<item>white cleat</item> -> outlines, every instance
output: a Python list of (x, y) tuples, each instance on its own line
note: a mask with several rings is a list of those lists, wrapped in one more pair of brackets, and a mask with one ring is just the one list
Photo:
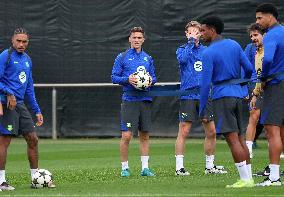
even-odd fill
[(256, 186), (264, 186), (262, 187), (267, 186), (281, 186), (282, 184), (280, 179), (279, 179), (275, 181), (271, 181), (268, 176), (266, 179), (265, 179), (261, 182), (256, 184)]
[(187, 176), (191, 174), (184, 168), (180, 168), (182, 169), (177, 170), (175, 174), (179, 176)]
[(15, 190), (15, 188), (7, 183), (8, 182), (3, 182), (0, 186), (0, 190), (3, 191), (3, 190), (10, 191)]
[(210, 169), (205, 168), (205, 174), (226, 174), (227, 172), (224, 168), (224, 166), (215, 166)]

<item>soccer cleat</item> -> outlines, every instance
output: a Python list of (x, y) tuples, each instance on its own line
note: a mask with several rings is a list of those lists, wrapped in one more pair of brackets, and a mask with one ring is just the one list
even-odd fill
[(235, 183), (231, 185), (226, 185), (226, 188), (246, 188), (253, 187), (255, 186), (254, 181), (255, 180), (251, 179), (246, 181), (244, 180), (239, 180)]
[(282, 152), (280, 156), (280, 159), (284, 159), (284, 153)]
[(279, 179), (275, 181), (271, 181), (268, 176), (267, 178), (266, 178), (261, 182), (256, 184), (256, 186), (281, 186), (282, 184), (280, 178)]
[[(47, 188), (56, 188), (56, 185), (51, 181), (47, 184)], [(33, 189), (38, 189), (38, 187), (36, 187), (32, 182), (30, 188)]]
[(184, 176), (190, 175), (190, 173), (184, 168), (182, 168), (178, 170), (175, 172), (175, 175)]
[(15, 188), (7, 183), (8, 182), (4, 182), (0, 185), (0, 189), (3, 191), (4, 190), (10, 191), (15, 190)]
[(152, 172), (151, 171), (149, 168), (144, 168), (141, 172), (141, 176), (154, 176), (156, 175)]
[(224, 168), (223, 166), (215, 166), (210, 169), (205, 168), (205, 174), (226, 174), (227, 172)]
[(121, 177), (129, 177), (130, 176), (130, 172), (129, 169), (125, 169), (121, 171)]
[(266, 166), (264, 170), (259, 172), (253, 173), (253, 176), (269, 176), (270, 174), (270, 170), (269, 166)]
[(50, 188), (56, 188), (56, 185), (51, 181), (49, 182), (47, 187)]

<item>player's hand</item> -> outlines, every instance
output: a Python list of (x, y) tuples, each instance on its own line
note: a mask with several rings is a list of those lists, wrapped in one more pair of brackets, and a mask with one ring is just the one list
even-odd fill
[(256, 105), (257, 97), (256, 96), (252, 96), (250, 103), (250, 108), (252, 109), (256, 109)]
[(43, 122), (43, 116), (40, 112), (40, 114), (36, 114), (37, 119), (36, 126), (42, 126)]
[(14, 95), (7, 95), (7, 108), (11, 110), (14, 110), (16, 107), (17, 103), (16, 99)]
[(148, 72), (149, 76), (149, 86), (151, 86), (153, 81), (151, 76)]
[(130, 75), (128, 80), (130, 84), (134, 86), (137, 85), (138, 81), (138, 79), (132, 74)]
[(188, 39), (191, 38), (195, 38), (193, 39), (199, 40), (199, 39), (201, 35), (199, 29), (195, 28), (191, 28), (193, 29), (188, 33)]

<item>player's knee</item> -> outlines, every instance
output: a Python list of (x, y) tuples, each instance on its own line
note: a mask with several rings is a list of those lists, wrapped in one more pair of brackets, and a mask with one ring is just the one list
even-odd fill
[(250, 118), (250, 122), (254, 122), (252, 123), (256, 125), (259, 119), (260, 118), (256, 115), (251, 115)]
[(179, 125), (179, 130), (180, 134), (183, 134), (181, 135), (186, 137), (189, 133), (189, 126), (190, 128), (189, 123), (185, 122), (180, 122)]
[(123, 133), (122, 136), (122, 141), (126, 142), (124, 143), (129, 143), (132, 137), (132, 136), (131, 132), (126, 132), (128, 133)]
[(145, 141), (149, 140), (149, 136), (148, 133), (146, 133), (140, 132), (140, 133), (139, 137), (140, 141)]
[(279, 136), (276, 132), (272, 132), (265, 129), (266, 136), (269, 141), (271, 140), (272, 141), (278, 138)]
[(216, 133), (214, 129), (210, 129), (210, 130), (206, 132), (206, 138), (214, 140), (215, 138), (216, 140)]
[(211, 123), (210, 122), (210, 120), (205, 118), (204, 118), (201, 120), (203, 124)]
[(4, 148), (5, 147), (6, 149), (9, 145), (11, 141), (11, 137), (9, 136), (0, 136), (0, 146)]
[(254, 123), (255, 121), (255, 124), (258, 122), (260, 114), (259, 113), (257, 110), (251, 110), (250, 113), (250, 121), (251, 119)]
[(225, 136), (227, 142), (230, 147), (232, 147), (240, 145), (240, 142), (238, 136), (233, 134), (234, 133), (227, 133)]
[(30, 133), (25, 136), (26, 141), (29, 148), (33, 148), (37, 147), (38, 143), (38, 139), (37, 135), (33, 132), (34, 133)]

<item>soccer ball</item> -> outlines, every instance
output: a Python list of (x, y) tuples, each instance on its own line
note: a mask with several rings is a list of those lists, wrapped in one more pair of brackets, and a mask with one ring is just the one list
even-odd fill
[(140, 71), (133, 73), (133, 76), (137, 78), (138, 80), (137, 84), (133, 86), (137, 89), (142, 90), (143, 90), (147, 89), (151, 84), (151, 77), (149, 73), (147, 72), (145, 71), (147, 70), (144, 70)]
[(52, 174), (47, 170), (45, 169), (41, 169), (37, 170), (33, 175), (32, 178), (32, 186), (35, 188), (40, 188), (47, 187), (52, 184), (53, 180)]

